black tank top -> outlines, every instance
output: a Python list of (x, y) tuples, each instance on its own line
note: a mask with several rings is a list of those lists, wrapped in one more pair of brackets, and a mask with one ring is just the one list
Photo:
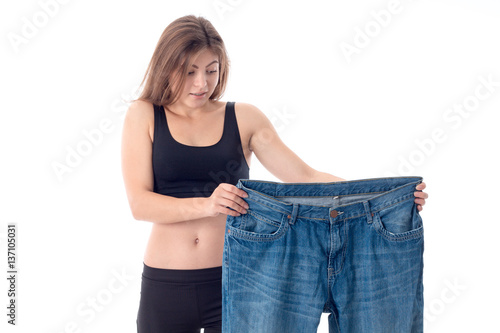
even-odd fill
[(165, 112), (163, 106), (154, 105), (154, 132), (152, 158), (154, 181), (154, 192), (179, 198), (196, 197), (209, 197), (220, 183), (229, 183), (235, 185), (239, 179), (249, 179), (249, 169), (244, 156), (234, 108), (234, 102), (227, 102), (225, 110), (223, 133), (221, 138), (216, 144), (209, 146), (192, 146), (181, 144), (173, 138), (169, 130)]

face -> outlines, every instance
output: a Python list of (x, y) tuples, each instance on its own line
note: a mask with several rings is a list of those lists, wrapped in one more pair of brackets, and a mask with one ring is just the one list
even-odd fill
[(219, 67), (218, 56), (208, 49), (201, 52), (188, 66), (188, 71), (184, 87), (181, 91), (179, 99), (175, 104), (182, 104), (187, 107), (192, 108), (201, 107), (208, 101), (219, 81)]

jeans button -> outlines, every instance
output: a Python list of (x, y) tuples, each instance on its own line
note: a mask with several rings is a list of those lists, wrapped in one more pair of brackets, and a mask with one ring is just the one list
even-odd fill
[(338, 215), (338, 211), (336, 210), (331, 210), (330, 212), (330, 216), (333, 218), (337, 217)]

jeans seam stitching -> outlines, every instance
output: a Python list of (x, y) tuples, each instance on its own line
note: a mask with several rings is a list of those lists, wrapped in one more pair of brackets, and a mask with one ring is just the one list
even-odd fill
[(332, 277), (334, 275), (338, 275), (342, 270), (344, 266), (345, 260), (346, 250), (348, 241), (347, 232), (348, 224), (346, 223), (344, 223), (344, 235), (346, 240), (345, 241), (343, 245), (342, 252), (341, 264), (339, 269), (332, 273)]

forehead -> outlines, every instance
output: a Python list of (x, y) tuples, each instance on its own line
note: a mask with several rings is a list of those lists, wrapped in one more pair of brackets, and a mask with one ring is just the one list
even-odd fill
[(219, 61), (219, 59), (218, 55), (211, 50), (209, 49), (205, 49), (193, 56), (191, 63), (191, 64), (205, 66), (215, 61)]

